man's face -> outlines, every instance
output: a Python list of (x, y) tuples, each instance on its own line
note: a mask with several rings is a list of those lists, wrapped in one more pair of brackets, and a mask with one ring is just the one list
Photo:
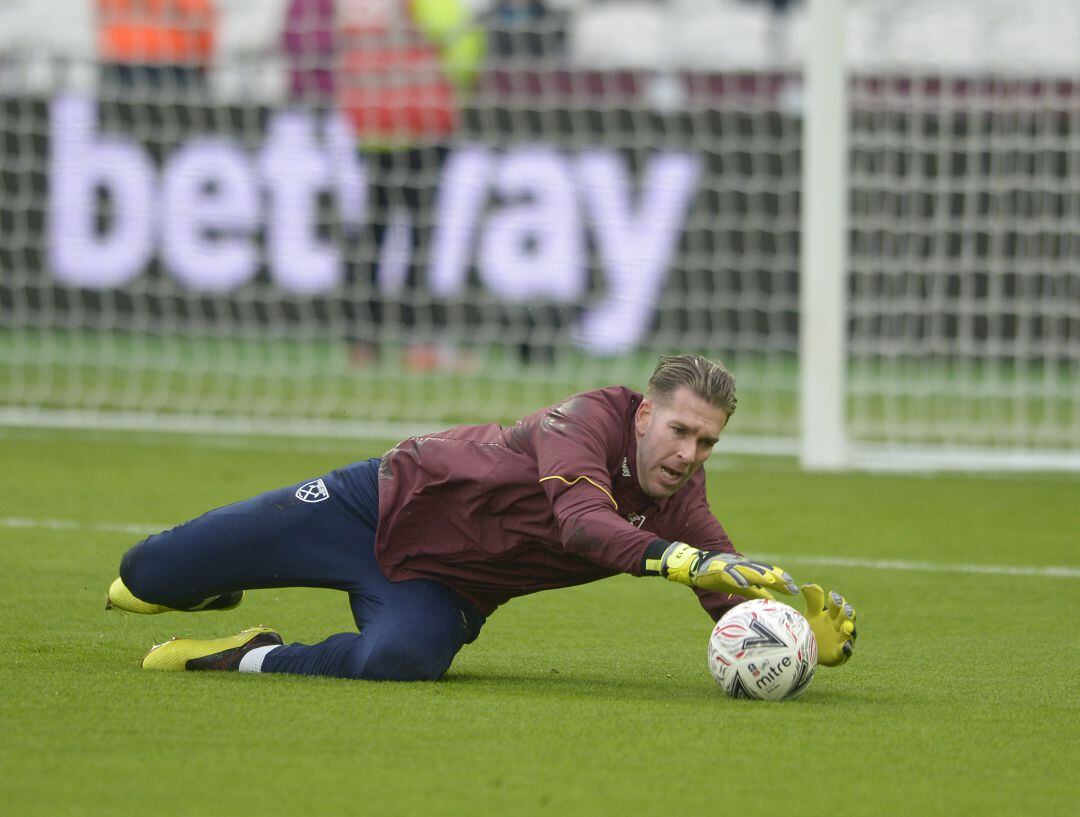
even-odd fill
[(709, 456), (727, 421), (727, 414), (721, 409), (714, 406), (686, 387), (679, 387), (666, 401), (647, 397), (638, 408), (635, 418), (637, 445), (636, 462), (639, 482), (644, 492), (653, 498), (660, 499), (670, 496), (683, 487)]

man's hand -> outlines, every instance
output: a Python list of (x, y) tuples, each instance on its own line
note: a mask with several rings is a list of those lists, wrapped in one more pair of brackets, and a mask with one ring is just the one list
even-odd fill
[(773, 598), (772, 590), (788, 595), (796, 595), (797, 588), (789, 574), (776, 566), (749, 560), (735, 554), (703, 551), (681, 542), (674, 542), (666, 549), (661, 562), (661, 575), (670, 580), (706, 590), (728, 593), (748, 598)]
[(807, 584), (802, 587), (801, 591), (806, 600), (807, 608), (805, 616), (809, 622), (817, 642), (819, 663), (825, 666), (837, 666), (847, 661), (852, 654), (857, 633), (855, 625), (856, 614), (852, 606), (838, 593), (830, 591), (826, 600), (826, 594), (818, 584)]

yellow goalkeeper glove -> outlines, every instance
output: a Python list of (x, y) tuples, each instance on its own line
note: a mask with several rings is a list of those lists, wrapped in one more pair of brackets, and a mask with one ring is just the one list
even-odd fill
[(818, 584), (807, 584), (800, 589), (806, 601), (807, 609), (805, 614), (817, 641), (819, 664), (831, 667), (845, 663), (852, 654), (857, 633), (855, 623), (856, 615), (852, 606), (838, 593), (830, 590), (826, 601), (826, 594)]
[(704, 551), (680, 542), (673, 542), (666, 549), (660, 562), (660, 574), (669, 580), (706, 590), (727, 593), (749, 598), (773, 598), (772, 590), (788, 595), (796, 595), (797, 588), (789, 574), (776, 566), (749, 560), (735, 554)]

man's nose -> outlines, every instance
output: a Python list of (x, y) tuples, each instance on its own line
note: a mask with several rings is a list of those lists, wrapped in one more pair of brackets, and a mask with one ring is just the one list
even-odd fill
[(696, 443), (691, 440), (683, 442), (678, 451), (678, 455), (680, 459), (686, 462), (690, 462), (693, 461), (696, 450)]

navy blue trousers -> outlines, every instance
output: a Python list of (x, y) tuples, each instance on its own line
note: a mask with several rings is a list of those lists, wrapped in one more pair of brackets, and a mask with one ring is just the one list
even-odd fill
[(374, 542), (378, 520), (377, 459), (357, 462), (314, 480), (269, 492), (209, 512), (176, 528), (151, 536), (130, 549), (122, 558), (119, 574), (136, 597), (152, 603), (184, 608), (213, 595), (239, 590), (297, 586), (331, 588), (347, 591), (359, 633), (339, 633), (315, 645), (291, 644), (276, 649), (265, 657), (262, 671), (377, 680), (435, 680), (443, 675), (462, 646), (475, 640), (486, 618), (476, 608), (449, 588), (432, 580), (389, 581), (375, 559)]

